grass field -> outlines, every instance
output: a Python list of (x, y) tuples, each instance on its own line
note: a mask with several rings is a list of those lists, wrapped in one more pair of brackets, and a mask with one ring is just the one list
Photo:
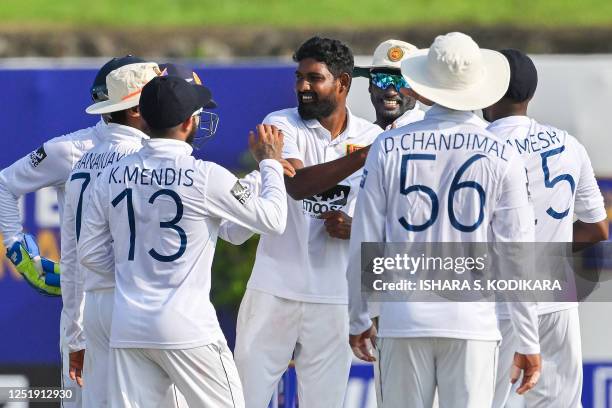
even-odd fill
[(612, 1), (606, 0), (403, 0), (396, 1), (356, 0), (122, 0), (0, 0), (0, 26), (16, 28), (105, 26), (126, 28), (133, 27), (221, 26), (278, 27), (339, 27), (343, 28), (360, 27), (402, 26), (432, 24), (470, 23), (483, 25), (510, 24), (520, 26), (561, 27), (570, 26), (595, 27), (612, 26)]

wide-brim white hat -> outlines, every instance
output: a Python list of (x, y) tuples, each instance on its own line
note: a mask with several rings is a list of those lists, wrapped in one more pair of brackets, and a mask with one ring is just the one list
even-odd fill
[(510, 69), (508, 61), (504, 55), (492, 50), (482, 49), (467, 35), (460, 33), (451, 33), (436, 38), (430, 48), (416, 51), (407, 56), (401, 63), (401, 72), (411, 88), (420, 95), (440, 105), (451, 109), (467, 111), (480, 109), (490, 106), (501, 99), (507, 91), (510, 78)]
[(86, 108), (86, 113), (91, 114), (105, 114), (125, 110), (133, 107), (138, 106), (142, 89), (149, 81), (161, 73), (157, 63), (147, 62), (145, 63), (136, 63), (123, 66), (109, 73), (106, 78), (109, 99), (105, 101), (95, 103)]

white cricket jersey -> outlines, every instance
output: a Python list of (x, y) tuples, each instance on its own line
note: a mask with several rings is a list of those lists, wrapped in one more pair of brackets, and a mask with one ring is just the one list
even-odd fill
[(408, 125), (410, 124), (424, 119), (425, 113), (421, 106), (419, 102), (416, 102), (414, 108), (405, 112), (399, 117), (390, 125), (385, 129), (388, 130)]
[[(588, 223), (599, 222), (607, 218), (603, 197), (597, 184), (590, 160), (584, 147), (572, 136), (565, 131), (546, 125), (540, 124), (533, 119), (523, 116), (510, 116), (491, 123), (488, 129), (502, 139), (523, 158), (528, 174), (529, 188), (535, 212), (535, 241), (540, 242), (573, 242), (573, 214), (581, 221)], [(538, 314), (544, 314), (579, 306), (574, 302), (543, 302), (538, 305)]]
[[(285, 233), (279, 236), (262, 236), (259, 242), (254, 267), (247, 286), (279, 297), (306, 302), (341, 304), (347, 304), (347, 291), (345, 274), (348, 258), (348, 241), (330, 237), (324, 226), (324, 220), (316, 218), (324, 212), (331, 210), (340, 210), (352, 216), (361, 173), (361, 169), (328, 191), (297, 201), (288, 196), (288, 218)], [(302, 120), (296, 107), (271, 113), (264, 119), (263, 123), (275, 125), (284, 133), (283, 157), (298, 159), (307, 167), (335, 160), (358, 148), (369, 146), (381, 131), (379, 127), (347, 112), (348, 123), (345, 131), (332, 140), (329, 132), (316, 120)]]
[(84, 212), (88, 205), (92, 186), (99, 175), (105, 168), (114, 164), (122, 158), (142, 148), (142, 141), (149, 138), (143, 132), (132, 127), (109, 123), (104, 129), (105, 131), (92, 149), (85, 153), (75, 165), (65, 184), (65, 194), (64, 213), (61, 231), (61, 257), (63, 266), (61, 280), (63, 308), (67, 317), (66, 336), (68, 346), (72, 352), (85, 349), (85, 339), (83, 333), (83, 319), (84, 291), (114, 288), (114, 276), (109, 274), (103, 275), (89, 271), (77, 262), (77, 243), (79, 239)]
[[(366, 163), (353, 221), (348, 273), (350, 297), (351, 334), (359, 334), (371, 326), (365, 299), (361, 294), (360, 255), (360, 242), (527, 242), (533, 239), (533, 213), (528, 201), (525, 172), (522, 168), (520, 156), (501, 140), (474, 122), (474, 113), (457, 111), (435, 105), (427, 112), (424, 121), (382, 133), (371, 147)], [(381, 337), (441, 337), (492, 341), (500, 339), (494, 302), (386, 302), (379, 303), (380, 311), (378, 331)], [(538, 353), (537, 318), (534, 305), (515, 302), (511, 308), (521, 341), (521, 352)], [(453, 180), (457, 176), (458, 180), (478, 183), (484, 193), (484, 201), (475, 187), (453, 188)], [(432, 215), (434, 206), (439, 208), (437, 215)]]
[(63, 213), (64, 197), (64, 185), (74, 165), (87, 150), (91, 149), (104, 132), (106, 125), (101, 119), (95, 126), (87, 128), (62, 136), (54, 138), (46, 142), (39, 148), (28, 155), (22, 158), (0, 172), (0, 231), (2, 232), (4, 244), (8, 247), (22, 238), (22, 228), (18, 203), (19, 197), (46, 187), (53, 187), (57, 188), (58, 206), (61, 221)]
[(262, 182), (261, 194), (257, 196), (228, 171), (214, 163), (198, 160), (191, 156), (192, 147), (181, 141), (166, 139), (149, 139), (139, 152), (123, 158), (118, 164), (108, 167), (97, 179), (91, 191), (90, 203), (84, 216), (78, 248), (79, 262), (96, 273), (116, 274), (114, 313), (111, 331), (111, 347), (185, 349), (209, 344), (223, 337), (209, 295), (211, 284), (211, 268), (220, 222), (224, 219), (262, 233), (282, 233), (286, 220), (286, 197), (282, 167), (277, 160), (264, 160), (260, 164)]

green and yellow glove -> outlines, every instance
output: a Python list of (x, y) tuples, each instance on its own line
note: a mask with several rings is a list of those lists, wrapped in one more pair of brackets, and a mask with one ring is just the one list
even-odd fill
[(60, 277), (60, 273), (59, 264), (42, 257), (41, 256), (37, 245), (33, 237), (28, 234), (24, 234), (23, 240), (15, 242), (7, 251), (7, 256), (15, 266), (18, 271), (24, 278), (28, 284), (42, 294), (50, 296), (61, 296)]

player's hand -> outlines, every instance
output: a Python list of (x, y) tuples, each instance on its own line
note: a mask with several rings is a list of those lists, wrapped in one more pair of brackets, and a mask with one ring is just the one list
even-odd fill
[(249, 148), (253, 156), (258, 163), (263, 160), (270, 159), (280, 160), (283, 146), (283, 136), (281, 131), (273, 125), (261, 124), (256, 127), (257, 134), (250, 130), (249, 139)]
[(369, 329), (358, 335), (349, 335), (349, 343), (354, 354), (358, 358), (364, 361), (368, 362), (372, 362), (377, 361), (373, 354), (373, 351), (376, 346), (376, 337), (377, 333), (376, 329), (373, 324)]
[(295, 168), (288, 161), (284, 159), (280, 159), (279, 161), (283, 167), (284, 175), (291, 178), (295, 176), (296, 172)]
[(342, 239), (346, 240), (350, 239), (351, 227), (352, 222), (352, 218), (345, 213), (341, 211), (335, 210), (330, 211), (326, 211), (318, 217), (325, 220), (324, 224), (329, 235), (334, 238)]
[(69, 375), (72, 381), (76, 381), (81, 388), (83, 385), (83, 380), (82, 376), (84, 361), (85, 349), (69, 353)]
[(45, 295), (54, 296), (61, 296), (60, 279), (60, 273), (58, 264), (45, 258), (40, 257), (40, 253), (35, 241), (31, 235), (25, 234), (22, 241), (17, 241), (8, 249), (6, 254), (9, 259), (15, 266), (18, 272), (23, 276), (27, 283), (39, 292)]
[(517, 394), (521, 395), (532, 389), (537, 383), (540, 377), (542, 368), (541, 365), (541, 358), (540, 354), (521, 354), (517, 352), (514, 356), (513, 364), (511, 370), (511, 383), (514, 384), (519, 378), (523, 371), (523, 377), (520, 386), (517, 390)]

